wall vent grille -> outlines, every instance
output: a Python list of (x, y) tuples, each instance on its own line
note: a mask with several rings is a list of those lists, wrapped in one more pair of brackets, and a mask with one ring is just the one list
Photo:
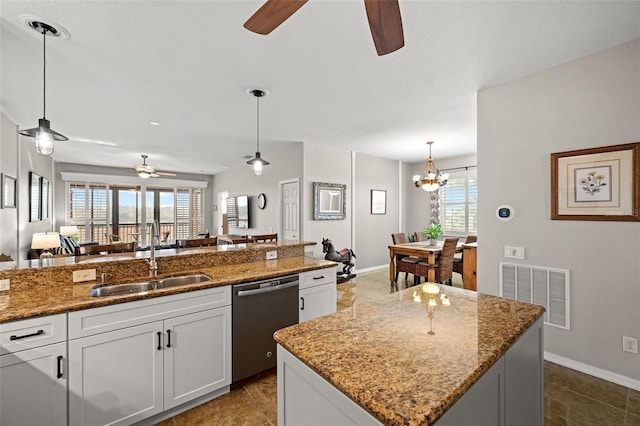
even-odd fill
[(570, 309), (569, 270), (500, 262), (500, 295), (503, 297), (544, 306), (546, 310), (544, 317), (544, 324), (570, 330)]

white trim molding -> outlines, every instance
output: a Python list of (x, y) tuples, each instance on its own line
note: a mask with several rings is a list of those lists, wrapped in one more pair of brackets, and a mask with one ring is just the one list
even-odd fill
[[(123, 176), (85, 173), (71, 172), (61, 172), (61, 177), (63, 181), (85, 182), (98, 183), (103, 183), (111, 185), (116, 184), (136, 185), (139, 186), (143, 184), (147, 186), (152, 186), (156, 185), (160, 186), (175, 187), (207, 188), (209, 182), (203, 181), (174, 179), (158, 178), (151, 178), (143, 181), (142, 179), (136, 176)], [(151, 181), (154, 184), (150, 185)]]

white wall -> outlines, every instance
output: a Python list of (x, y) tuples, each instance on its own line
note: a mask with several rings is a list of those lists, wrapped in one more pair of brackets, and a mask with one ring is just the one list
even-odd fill
[[(550, 221), (550, 153), (640, 141), (640, 39), (503, 85), (479, 91), (478, 98), (479, 217), (478, 291), (498, 294), (498, 262), (502, 261), (503, 245), (525, 246), (526, 257), (522, 264), (570, 269), (572, 330), (568, 331), (552, 327), (545, 327), (545, 351), (629, 380), (629, 385), (640, 388), (640, 356), (621, 351), (622, 335), (640, 338), (640, 222)], [(515, 218), (509, 222), (499, 222), (493, 213), (499, 204), (511, 204), (515, 210)]]
[[(0, 113), (0, 172), (18, 178), (18, 141), (17, 126), (2, 113)], [(17, 235), (18, 219), (18, 209), (10, 208), (5, 209), (0, 207), (0, 252), (10, 256), (15, 260), (19, 260), (18, 251)]]
[[(263, 157), (271, 164), (263, 167), (263, 174), (257, 177), (253, 172), (252, 166), (246, 165), (229, 169), (214, 176), (213, 195), (216, 205), (218, 201), (218, 193), (228, 191), (230, 197), (241, 195), (250, 195), (250, 207), (251, 229), (229, 228), (229, 234), (258, 234), (269, 233), (269, 227), (282, 238), (280, 205), (279, 182), (284, 180), (302, 178), (302, 143), (297, 143), (288, 148), (274, 153), (262, 152)], [(264, 211), (257, 208), (257, 196), (261, 193), (266, 195), (267, 203)], [(212, 235), (218, 234), (218, 222), (211, 231)]]

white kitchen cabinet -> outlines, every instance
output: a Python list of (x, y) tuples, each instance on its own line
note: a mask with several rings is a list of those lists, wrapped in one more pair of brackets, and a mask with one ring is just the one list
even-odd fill
[(325, 315), (336, 312), (337, 301), (336, 282), (336, 267), (306, 272), (299, 274), (299, 322), (303, 322)]
[(146, 419), (194, 399), (221, 389), (227, 392), (231, 381), (231, 287), (221, 287), (205, 290), (69, 313), (70, 332), (69, 351), (69, 424), (78, 425), (111, 424), (129, 424)]
[(164, 328), (166, 335), (164, 355), (164, 409), (166, 410), (230, 384), (231, 372), (231, 306), (227, 306), (174, 318), (164, 321)]
[(66, 340), (66, 314), (43, 317), (0, 324), (1, 355), (0, 360), (0, 424), (10, 426), (52, 425), (67, 425), (67, 384), (66, 363), (67, 359)]

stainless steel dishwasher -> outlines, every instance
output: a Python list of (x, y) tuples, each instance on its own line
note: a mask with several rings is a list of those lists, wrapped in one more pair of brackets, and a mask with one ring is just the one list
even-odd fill
[(276, 366), (276, 344), (273, 338), (274, 331), (298, 323), (298, 274), (243, 284), (233, 285), (232, 306), (232, 352), (233, 356), (232, 365), (232, 382), (236, 382)]

